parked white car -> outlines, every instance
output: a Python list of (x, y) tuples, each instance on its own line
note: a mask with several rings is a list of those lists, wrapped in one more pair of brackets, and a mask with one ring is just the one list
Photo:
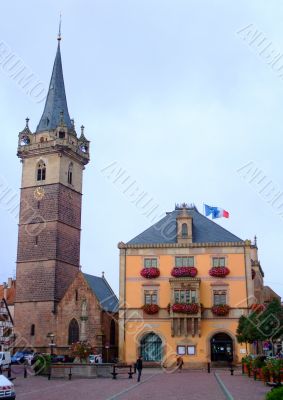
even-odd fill
[(10, 352), (0, 352), (0, 366), (4, 369), (8, 368), (8, 367), (11, 363), (11, 356)]
[(0, 375), (0, 400), (15, 400), (16, 398), (15, 390), (14, 388), (14, 384), (8, 379), (3, 375)]

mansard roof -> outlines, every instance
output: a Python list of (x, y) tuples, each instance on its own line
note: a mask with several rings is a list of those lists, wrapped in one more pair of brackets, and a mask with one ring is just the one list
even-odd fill
[[(243, 240), (208, 218), (199, 212), (195, 206), (187, 207), (187, 212), (192, 218), (192, 243), (208, 243), (231, 242), (231, 243), (238, 242), (243, 242)], [(128, 242), (129, 245), (142, 244), (166, 244), (177, 243), (177, 224), (176, 219), (180, 212), (180, 208), (176, 207), (174, 211), (168, 213), (165, 217)]]

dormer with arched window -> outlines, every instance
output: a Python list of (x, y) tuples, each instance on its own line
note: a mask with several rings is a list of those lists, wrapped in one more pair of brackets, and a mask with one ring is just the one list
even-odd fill
[(188, 213), (188, 209), (184, 206), (180, 211), (176, 219), (177, 225), (177, 243), (192, 243), (192, 218), (190, 214)]
[(46, 165), (43, 160), (40, 160), (37, 165), (37, 181), (45, 181), (46, 179)]

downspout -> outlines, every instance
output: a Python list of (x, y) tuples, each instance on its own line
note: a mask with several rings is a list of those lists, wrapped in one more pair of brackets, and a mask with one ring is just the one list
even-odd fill
[(245, 275), (246, 291), (246, 295), (247, 309), (249, 308), (248, 297), (249, 297), (248, 288), (247, 273), (247, 269), (246, 254), (246, 243), (244, 246), (244, 251), (245, 267)]
[(125, 342), (126, 337), (125, 332), (126, 318), (125, 313), (126, 315), (126, 267), (127, 253), (127, 249), (125, 249), (125, 253), (124, 258), (125, 256), (125, 261), (124, 278), (124, 306), (123, 304), (124, 310), (124, 314), (123, 319), (124, 319), (123, 323), (124, 337), (124, 344)]

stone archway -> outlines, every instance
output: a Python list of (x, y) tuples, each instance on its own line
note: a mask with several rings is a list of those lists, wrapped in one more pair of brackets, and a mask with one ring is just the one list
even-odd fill
[(211, 337), (210, 341), (211, 361), (214, 362), (232, 362), (234, 357), (233, 341), (232, 337), (228, 334), (224, 332), (218, 332)]
[(161, 362), (163, 355), (163, 348), (162, 339), (157, 334), (153, 332), (149, 332), (142, 337), (140, 341), (140, 355), (142, 356), (144, 361), (153, 362)]

